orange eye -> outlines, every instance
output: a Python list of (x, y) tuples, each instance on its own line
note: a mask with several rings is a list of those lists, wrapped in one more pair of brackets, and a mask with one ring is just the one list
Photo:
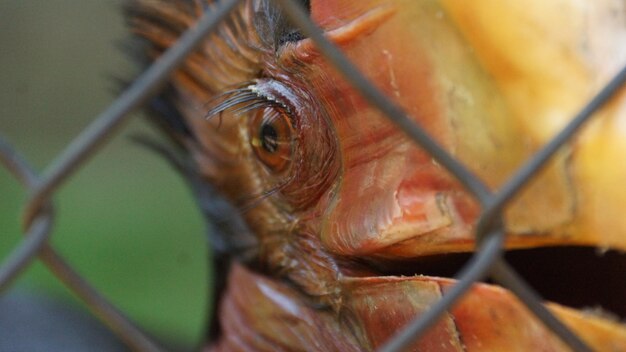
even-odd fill
[(294, 133), (290, 118), (285, 112), (275, 107), (267, 107), (258, 111), (251, 120), (250, 131), (251, 134), (250, 139), (253, 150), (260, 161), (272, 171), (276, 173), (283, 171), (289, 166), (292, 158), (294, 137)]

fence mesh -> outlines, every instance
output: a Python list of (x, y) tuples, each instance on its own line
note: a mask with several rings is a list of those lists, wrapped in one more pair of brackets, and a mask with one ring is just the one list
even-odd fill
[[(579, 337), (568, 329), (541, 304), (540, 297), (512, 268), (502, 256), (505, 233), (502, 218), (503, 210), (511, 200), (542, 168), (550, 159), (580, 128), (626, 81), (626, 68), (622, 69), (570, 122), (563, 130), (529, 160), (495, 193), (434, 141), (425, 131), (409, 119), (403, 111), (374, 87), (322, 33), (310, 20), (304, 11), (293, 0), (275, 0), (292, 22), (317, 44), (318, 48), (356, 90), (418, 145), (426, 151), (461, 182), (483, 207), (476, 230), (477, 248), (474, 255), (456, 276), (458, 283), (436, 304), (420, 317), (412, 322), (379, 350), (388, 352), (401, 350), (419, 338), (437, 321), (440, 316), (465, 294), (474, 283), (487, 277), (512, 291), (540, 320), (575, 351), (590, 350)], [(155, 93), (184, 59), (242, 0), (222, 0), (203, 15), (196, 25), (181, 37), (176, 44), (148, 69), (79, 135), (64, 150), (40, 175), (33, 171), (25, 159), (0, 136), (0, 159), (5, 168), (20, 182), (30, 195), (26, 203), (23, 216), (24, 238), (1, 263), (0, 270), (0, 293), (6, 292), (14, 280), (34, 260), (39, 259), (101, 319), (133, 349), (141, 351), (157, 351), (162, 349), (131, 322), (71, 267), (67, 264), (50, 243), (54, 219), (54, 209), (51, 200), (60, 187), (85, 163), (96, 156), (100, 147), (113, 135), (118, 132), (133, 110), (139, 107)]]

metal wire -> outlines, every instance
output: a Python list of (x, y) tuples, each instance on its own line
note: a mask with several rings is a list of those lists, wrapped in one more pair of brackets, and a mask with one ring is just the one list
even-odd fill
[[(45, 243), (51, 233), (53, 222), (52, 207), (47, 203), (37, 218), (36, 217), (26, 231), (26, 236), (14, 250), (9, 254), (0, 267), (0, 295), (11, 283), (34, 259), (37, 253)], [(21, 183), (27, 187), (35, 182), (32, 173), (25, 171), (31, 169), (22, 157), (8, 144), (4, 138), (0, 135), (0, 161), (14, 176)]]
[(404, 111), (390, 100), (368, 81), (332, 43), (325, 38), (321, 30), (309, 19), (304, 10), (300, 5), (291, 0), (275, 0), (283, 9), (288, 18), (316, 43), (318, 49), (356, 90), (373, 106), (379, 109), (389, 120), (395, 124), (410, 138), (424, 149), (429, 152), (431, 156), (452, 173), (466, 189), (476, 197), (481, 204), (485, 204), (490, 192), (487, 186), (467, 168), (453, 157), (412, 120), (408, 116)]
[(541, 302), (541, 298), (502, 258), (499, 258), (491, 269), (491, 277), (509, 289), (520, 298), (533, 313), (550, 329), (565, 342), (575, 351), (592, 351), (581, 339), (570, 330), (551, 313), (545, 307)]
[[(623, 86), (626, 79), (626, 67), (621, 70), (601, 92), (596, 95), (566, 127), (512, 176), (498, 192), (493, 192), (466, 167), (437, 143), (401, 109), (370, 83), (308, 17), (299, 4), (291, 0), (273, 0), (282, 8), (289, 19), (314, 41), (318, 48), (343, 76), (370, 104), (378, 109), (413, 141), (427, 152), (453, 175), (476, 199), (483, 207), (476, 230), (477, 250), (472, 258), (457, 275), (458, 282), (447, 294), (420, 317), (408, 325), (379, 350), (387, 352), (404, 350), (418, 339), (478, 281), (488, 276), (509, 289), (550, 329), (575, 351), (590, 351), (587, 346), (542, 305), (540, 298), (508, 264), (502, 257), (502, 247), (506, 236), (502, 216), (503, 209), (545, 165), (550, 159), (584, 124), (601, 107)], [(129, 113), (154, 94), (185, 58), (230, 12), (241, 0), (222, 0), (206, 11), (197, 24), (183, 35), (176, 44), (149, 68), (52, 162), (40, 178), (0, 135), (0, 161), (30, 192), (23, 219), (26, 236), (4, 261), (0, 267), (0, 294), (4, 291), (19, 274), (37, 255), (62, 282), (86, 302), (91, 309), (132, 348), (141, 351), (157, 351), (161, 348), (144, 334), (73, 270), (54, 250), (48, 242), (53, 227), (54, 213), (51, 199), (60, 186), (80, 167), (96, 154), (97, 150), (129, 119)]]
[(45, 265), (69, 288), (86, 303), (89, 308), (98, 316), (132, 348), (141, 351), (161, 351), (160, 347), (150, 339), (72, 269), (46, 242), (51, 230), (51, 211), (48, 203), (54, 192), (81, 166), (94, 155), (98, 148), (130, 117), (129, 113), (149, 98), (185, 58), (229, 13), (240, 0), (229, 0), (221, 2), (203, 15), (196, 25), (185, 33), (178, 42), (148, 69), (74, 140), (48, 168), (40, 180), (21, 156), (11, 149), (8, 143), (0, 137), (0, 158), (5, 166), (27, 187), (31, 195), (24, 212), (24, 226), (27, 230), (27, 236), (9, 256), (0, 268), (0, 288), (4, 288), (34, 259), (34, 255), (38, 253)]
[(83, 165), (94, 152), (131, 116), (129, 113), (151, 97), (185, 58), (230, 12), (241, 0), (226, 0), (220, 2), (204, 14), (194, 26), (181, 36), (179, 40), (152, 65), (77, 137), (44, 172), (43, 176), (33, 190), (24, 213), (24, 223), (29, 224), (43, 203), (75, 170), (78, 166)]
[(554, 154), (589, 120), (597, 110), (605, 104), (611, 97), (615, 95), (619, 88), (623, 86), (626, 81), (626, 65), (606, 85), (599, 93), (591, 99), (571, 121), (568, 125), (559, 132), (544, 148), (539, 151), (506, 182), (504, 186), (492, 197), (488, 201), (488, 206), (483, 209), (483, 213), (478, 223), (478, 234), (482, 233), (481, 228), (488, 228), (490, 219), (496, 218), (509, 201), (523, 189), (523, 187), (531, 181), (533, 176), (540, 172)]
[(379, 352), (403, 351), (426, 333), (429, 328), (436, 324), (446, 311), (450, 309), (471, 287), (476, 282), (484, 278), (487, 274), (492, 264), (500, 257), (504, 236), (504, 232), (500, 230), (488, 237), (488, 238), (472, 258), (461, 270), (458, 275), (458, 281), (450, 291), (446, 294), (434, 305), (419, 317), (412, 321), (408, 325), (385, 344), (379, 348)]
[[(431, 138), (398, 107), (386, 97), (367, 80), (332, 43), (325, 38), (321, 30), (310, 20), (301, 6), (289, 0), (275, 0), (283, 9), (292, 22), (316, 43), (317, 47), (353, 87), (373, 106), (379, 109), (390, 120), (456, 177), (477, 199), (484, 208), (478, 224), (475, 236), (479, 242), (485, 240), (485, 236), (504, 237), (502, 210), (509, 200), (514, 196), (541, 170), (560, 147), (570, 139), (591, 116), (598, 109), (617, 92), (626, 80), (626, 67), (619, 72), (596, 97), (592, 99), (574, 119), (507, 182), (501, 191), (493, 195), (485, 184), (449, 154)], [(585, 343), (542, 306), (538, 296), (531, 291), (518, 276), (511, 280), (511, 272), (504, 269), (501, 263), (490, 268), (490, 264), (497, 260), (502, 249), (500, 245), (497, 251), (490, 246), (478, 250), (473, 262), (471, 261), (464, 267), (454, 289), (419, 318), (412, 322), (379, 350), (384, 352), (400, 351), (406, 348), (424, 333), (429, 327), (433, 325), (445, 310), (450, 308), (470, 286), (488, 272), (515, 293), (539, 319), (569, 346), (576, 351), (590, 351)], [(494, 227), (497, 223), (497, 231), (490, 232)], [(512, 288), (508, 286), (512, 283), (516, 283)]]
[[(32, 230), (26, 235), (34, 235), (33, 240), (27, 237), (19, 247), (11, 253), (6, 263), (0, 270), (1, 276), (0, 287), (7, 287), (8, 283), (29, 263), (34, 259), (36, 253), (51, 272), (86, 303), (92, 310), (96, 314), (130, 346), (137, 350), (146, 351), (161, 351), (158, 347), (111, 304), (94, 289), (69, 266), (51, 247), (45, 240), (48, 236), (51, 227), (49, 223), (51, 219), (49, 205), (33, 218)], [(0, 138), (0, 159), (25, 187), (34, 187), (37, 182), (37, 177), (32, 168), (14, 151), (7, 144), (4, 139)]]

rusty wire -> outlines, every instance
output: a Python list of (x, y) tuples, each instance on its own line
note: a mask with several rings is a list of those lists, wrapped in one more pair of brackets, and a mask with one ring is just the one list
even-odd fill
[[(273, 0), (283, 9), (290, 20), (315, 42), (318, 48), (352, 86), (373, 106), (377, 108), (412, 140), (427, 152), (453, 175), (480, 203), (483, 209), (476, 228), (477, 249), (474, 255), (456, 276), (458, 282), (440, 301), (408, 325), (379, 350), (384, 352), (401, 351), (418, 339), (479, 280), (489, 277), (510, 290), (549, 328), (575, 351), (590, 351), (583, 341), (566, 327), (544, 307), (539, 296), (502, 257), (505, 234), (502, 214), (507, 205), (546, 164), (551, 158), (626, 82), (626, 66), (571, 120), (565, 128), (522, 166), (498, 192), (493, 192), (478, 178), (436, 142), (402, 110), (370, 83), (333, 44), (324, 37), (323, 33), (308, 17), (300, 5), (291, 0)], [(23, 219), (26, 236), (0, 265), (0, 294), (7, 290), (11, 283), (36, 256), (100, 318), (132, 348), (141, 351), (160, 351), (160, 347), (132, 323), (73, 270), (48, 243), (53, 228), (54, 216), (52, 197), (61, 185), (80, 167), (96, 154), (98, 149), (130, 118), (129, 113), (152, 96), (193, 49), (226, 18), (232, 9), (243, 0), (224, 0), (207, 10), (201, 19), (187, 32), (79, 135), (39, 177), (22, 157), (0, 135), (0, 161), (27, 189), (30, 195), (25, 207)]]

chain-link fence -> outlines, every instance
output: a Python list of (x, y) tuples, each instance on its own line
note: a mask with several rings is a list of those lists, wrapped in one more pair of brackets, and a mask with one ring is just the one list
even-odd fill
[[(352, 86), (373, 106), (380, 110), (410, 138), (457, 178), (483, 207), (476, 229), (477, 251), (457, 275), (458, 283), (433, 307), (398, 333), (387, 345), (383, 346), (382, 351), (399, 351), (420, 337), (477, 281), (488, 277), (511, 291), (549, 328), (574, 350), (585, 351), (590, 349), (542, 305), (540, 298), (503, 258), (502, 254), (505, 235), (502, 218), (503, 211), (510, 201), (578, 130), (626, 81), (626, 68), (622, 69), (571, 121), (565, 128), (511, 177), (497, 193), (492, 193), (487, 186), (440, 146), (421, 128), (410, 120), (406, 114), (372, 85), (344, 56), (336, 47), (327, 40), (299, 6), (291, 0), (275, 0), (290, 20), (315, 42), (318, 48)], [(129, 112), (139, 107), (156, 92), (185, 58), (242, 0), (223, 0), (203, 15), (196, 25), (181, 37), (175, 45), (150, 67), (76, 138), (66, 148), (41, 174), (36, 174), (21, 155), (0, 137), (0, 161), (30, 193), (23, 215), (25, 237), (3, 261), (0, 270), (0, 292), (6, 292), (13, 280), (37, 257), (99, 317), (133, 349), (144, 351), (156, 351), (162, 349), (138, 329), (70, 266), (63, 259), (49, 242), (54, 218), (54, 207), (51, 200), (61, 185), (87, 161), (96, 156), (99, 149), (112, 135), (118, 132), (130, 116)]]

